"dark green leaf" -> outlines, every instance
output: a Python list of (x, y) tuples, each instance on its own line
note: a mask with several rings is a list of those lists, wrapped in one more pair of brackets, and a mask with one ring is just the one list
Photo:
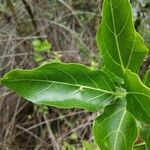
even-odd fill
[(98, 30), (97, 35), (97, 42), (102, 55), (104, 59), (104, 64), (106, 68), (110, 70), (114, 75), (120, 77), (118, 78), (123, 78), (124, 74), (124, 68), (128, 68), (137, 73), (143, 60), (148, 52), (148, 50), (144, 44), (142, 37), (135, 31), (133, 23), (131, 6), (129, 0), (104, 0), (103, 7), (103, 12), (102, 16), (103, 16), (102, 22)]
[(113, 105), (107, 106), (103, 114), (97, 118), (94, 124), (94, 131), (95, 139), (101, 150), (131, 150), (133, 149), (133, 145), (136, 139), (137, 135), (137, 129), (134, 117), (126, 110), (126, 105), (125, 101), (121, 100), (117, 100)]
[(125, 73), (125, 85), (128, 93), (126, 98), (127, 100), (127, 108), (137, 119), (141, 121), (149, 124), (150, 122), (150, 88), (144, 85), (140, 79), (137, 74), (133, 73), (129, 70), (126, 70)]
[(63, 108), (70, 108), (77, 107), (86, 109), (90, 111), (96, 111), (103, 108), (114, 100), (116, 95), (116, 90), (114, 85), (110, 78), (103, 72), (98, 70), (91, 70), (86, 67), (82, 65), (76, 64), (72, 64), (50, 63), (52, 64), (47, 64), (36, 69), (30, 70), (24, 71), (26, 70), (14, 70), (4, 76), (4, 78), (0, 80), (5, 86), (18, 93), (28, 100), (38, 104), (43, 104), (51, 106), (55, 106)]

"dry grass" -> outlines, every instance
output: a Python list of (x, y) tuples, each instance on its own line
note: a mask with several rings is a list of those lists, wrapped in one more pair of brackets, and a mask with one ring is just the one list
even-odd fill
[[(22, 0), (7, 0), (2, 2), (3, 10), (0, 14), (0, 74), (1, 76), (13, 68), (32, 68), (40, 64), (34, 60), (34, 51), (31, 43), (35, 39), (48, 39), (52, 44), (52, 54), (57, 52), (60, 56), (60, 60), (64, 62), (78, 62), (90, 65), (92, 60), (98, 60), (96, 53), (97, 49), (95, 45), (95, 38), (96, 28), (100, 16), (99, 9), (96, 4), (97, 2), (88, 1), (84, 2), (68, 0), (67, 1), (59, 0), (42, 0), (44, 1), (36, 0), (27, 1), (30, 7), (29, 11), (27, 6)], [(58, 150), (63, 149), (63, 145), (67, 142), (75, 146), (73, 147), (78, 147), (82, 144), (81, 141), (86, 140), (92, 141), (93, 139), (91, 135), (91, 125), (93, 118), (91, 114), (84, 111), (75, 109), (69, 110), (64, 110), (47, 107), (34, 106), (20, 97), (4, 88), (3, 86), (0, 89), (0, 134), (0, 149), (5, 150)], [(45, 61), (52, 61), (54, 58), (46, 54), (43, 56)], [(31, 8), (34, 17), (29, 13)]]

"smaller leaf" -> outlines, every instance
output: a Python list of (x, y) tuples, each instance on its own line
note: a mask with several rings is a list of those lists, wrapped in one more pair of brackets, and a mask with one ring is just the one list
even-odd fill
[(52, 47), (51, 43), (48, 42), (48, 40), (40, 41), (42, 40), (37, 39), (33, 41), (32, 44), (34, 48), (35, 52), (45, 52), (49, 51)]
[(104, 113), (96, 119), (93, 129), (94, 129), (94, 133), (95, 139), (101, 150), (132, 150), (134, 142), (135, 142), (137, 135), (137, 129), (135, 120), (131, 113), (126, 110), (126, 103), (124, 100), (118, 99), (114, 104), (106, 107)]
[(142, 128), (141, 132), (141, 136), (144, 141), (146, 142), (147, 150), (150, 150), (150, 126), (145, 126), (147, 127)]
[(41, 49), (43, 49), (43, 51), (47, 51), (51, 49), (52, 47), (51, 43), (48, 42), (48, 40), (45, 40), (42, 42)]
[(144, 85), (137, 74), (133, 73), (129, 70), (126, 70), (125, 73), (125, 82), (127, 93), (128, 91), (127, 95), (126, 100), (127, 98), (127, 110), (129, 110), (138, 120), (149, 124), (150, 122), (150, 88)]

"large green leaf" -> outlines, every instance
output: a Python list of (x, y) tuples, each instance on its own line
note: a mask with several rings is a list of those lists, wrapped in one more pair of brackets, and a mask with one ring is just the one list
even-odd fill
[(104, 60), (104, 66), (112, 72), (112, 74), (116, 75), (120, 78), (123, 78), (124, 72), (123, 74), (124, 68), (128, 68), (132, 70), (134, 72), (138, 72), (141, 64), (143, 60), (148, 52), (148, 50), (144, 44), (142, 37), (136, 32), (134, 28), (132, 16), (132, 12), (129, 0), (104, 0), (103, 5), (103, 12), (102, 16), (103, 16), (102, 22), (98, 30), (97, 35), (97, 42), (102, 55)]
[(136, 125), (135, 120), (131, 113), (126, 110), (126, 104), (125, 100), (117, 100), (113, 105), (107, 106), (103, 114), (97, 118), (94, 124), (94, 128), (93, 126), (94, 131), (95, 139), (101, 150), (131, 150), (133, 149), (133, 145), (136, 139), (137, 135), (137, 129)]
[(148, 150), (150, 150), (150, 126), (145, 126), (147, 127), (143, 127), (141, 132), (141, 136), (146, 143), (147, 149)]
[(77, 107), (86, 109), (90, 111), (96, 111), (103, 108), (107, 105), (111, 103), (115, 98), (116, 92), (115, 86), (111, 80), (104, 72), (97, 70), (91, 70), (86, 67), (82, 65), (76, 64), (72, 64), (50, 63), (52, 64), (47, 64), (36, 69), (30, 70), (24, 71), (26, 70), (14, 70), (5, 75), (1, 82), (6, 86), (12, 90), (18, 93), (28, 100), (38, 104), (43, 104), (51, 106), (55, 106), (64, 108), (68, 108)]
[(150, 122), (150, 88), (144, 85), (137, 74), (133, 73), (129, 70), (126, 70), (125, 73), (125, 82), (126, 88), (128, 93), (126, 98), (127, 100), (127, 109), (132, 113), (133, 113), (136, 118), (141, 121), (149, 124)]

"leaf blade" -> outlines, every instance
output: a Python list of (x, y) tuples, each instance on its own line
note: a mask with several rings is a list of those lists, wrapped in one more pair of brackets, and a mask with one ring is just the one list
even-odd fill
[[(105, 150), (132, 150), (134, 142), (135, 142), (137, 134), (137, 130), (136, 125), (134, 118), (126, 109), (126, 105), (125, 101), (119, 100), (112, 104), (114, 105), (107, 106), (103, 114), (97, 118), (94, 124), (94, 131), (95, 139), (100, 148), (100, 149)], [(132, 131), (132, 135), (129, 136), (129, 135)]]
[[(98, 30), (97, 35), (97, 43), (102, 55), (104, 59), (104, 63), (106, 68), (110, 70), (113, 73), (119, 78), (123, 78), (124, 74), (124, 68), (128, 68), (132, 70), (134, 72), (138, 72), (141, 64), (148, 52), (148, 50), (144, 44), (144, 42), (141, 36), (135, 31), (133, 23), (132, 16), (131, 6), (129, 0), (105, 0), (103, 6), (103, 17), (102, 22)], [(133, 65), (136, 64), (138, 65)]]
[(127, 102), (127, 108), (137, 119), (141, 121), (149, 124), (150, 122), (150, 92), (150, 88), (149, 88), (143, 84), (138, 75), (134, 73), (129, 70), (126, 70), (125, 73), (125, 79), (126, 89), (128, 93), (127, 94), (127, 98), (126, 96)]
[(26, 99), (38, 104), (43, 104), (51, 106), (59, 107), (64, 108), (70, 108), (77, 107), (86, 109), (92, 111), (96, 111), (106, 106), (115, 99), (115, 90), (116, 92), (115, 86), (111, 80), (104, 72), (97, 70), (93, 71), (82, 65), (76, 64), (72, 64), (50, 63), (52, 64), (47, 64), (36, 69), (30, 70), (16, 70), (12, 71), (4, 76), (4, 78), (0, 80), (4, 85), (18, 93)]

